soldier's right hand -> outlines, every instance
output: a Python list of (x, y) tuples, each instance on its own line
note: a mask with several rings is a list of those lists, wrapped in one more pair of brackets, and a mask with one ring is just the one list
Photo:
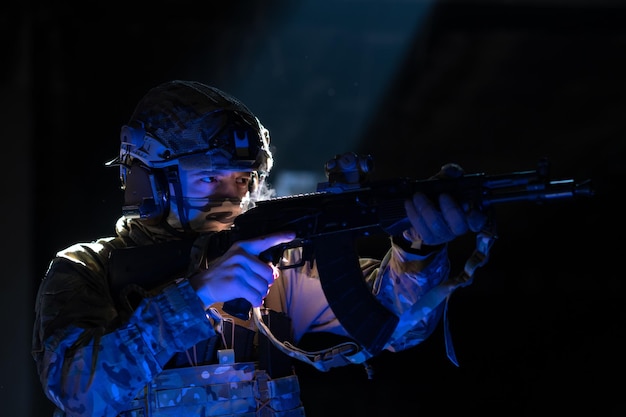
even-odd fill
[(195, 272), (188, 279), (190, 283), (204, 304), (205, 309), (218, 302), (224, 302), (238, 298), (244, 298), (254, 307), (261, 306), (263, 300), (267, 295), (271, 286), (276, 278), (278, 273), (277, 267), (260, 259), (259, 254), (272, 247), (293, 240), (296, 235), (292, 232), (281, 232), (253, 239), (237, 241), (221, 256), (211, 261), (209, 267)]

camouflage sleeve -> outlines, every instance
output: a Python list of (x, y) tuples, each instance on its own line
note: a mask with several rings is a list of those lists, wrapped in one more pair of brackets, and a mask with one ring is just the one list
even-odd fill
[[(371, 258), (360, 258), (359, 262), (367, 284), (380, 303), (399, 317), (413, 306), (421, 297), (448, 277), (450, 269), (446, 245), (437, 247), (426, 253), (408, 249), (394, 240), (383, 260)], [(316, 266), (306, 263), (302, 267), (282, 270), (280, 279), (275, 282), (266, 300), (266, 307), (285, 312), (291, 319), (294, 340), (297, 344), (306, 333), (326, 332), (350, 337), (330, 307), (323, 291)], [(409, 348), (418, 344), (427, 338), (435, 329), (443, 314), (443, 302), (413, 326), (400, 322), (397, 327), (409, 329), (400, 334), (394, 332), (393, 339), (387, 343), (386, 350), (397, 351)], [(293, 255), (290, 250), (286, 255), (289, 259), (288, 264), (293, 264), (291, 257), (299, 259), (300, 255)]]
[(33, 354), (45, 393), (57, 406), (73, 416), (114, 416), (126, 406), (163, 367), (175, 352), (183, 351), (198, 342), (214, 335), (213, 327), (196, 294), (186, 280), (181, 280), (166, 287), (157, 295), (144, 299), (126, 322), (119, 324), (110, 296), (103, 286), (106, 281), (96, 257), (83, 257), (79, 259), (56, 258), (39, 290), (33, 339)]
[[(428, 253), (421, 254), (417, 251), (412, 251), (392, 240), (392, 246), (378, 267), (373, 269), (366, 278), (372, 287), (372, 292), (381, 303), (399, 317), (432, 288), (448, 278), (450, 267), (447, 250), (447, 246), (443, 245)], [(443, 302), (408, 331), (401, 335), (394, 334), (394, 339), (389, 341), (386, 348), (391, 351), (400, 351), (414, 346), (425, 340), (435, 329), (442, 316), (444, 305)], [(403, 324), (399, 322), (398, 327)]]

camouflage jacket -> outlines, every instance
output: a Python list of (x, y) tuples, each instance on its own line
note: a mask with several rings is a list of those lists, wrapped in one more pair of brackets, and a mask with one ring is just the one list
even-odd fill
[[(32, 353), (46, 396), (67, 415), (96, 417), (115, 416), (127, 409), (147, 385), (171, 365), (173, 358), (216, 336), (215, 323), (203, 308), (202, 304), (182, 272), (153, 290), (142, 293), (137, 302), (129, 308), (122, 305), (112, 289), (110, 279), (110, 255), (114, 249), (145, 245), (147, 241), (134, 236), (130, 222), (119, 220), (117, 236), (104, 238), (88, 243), (79, 243), (57, 253), (40, 285), (36, 303), (36, 316), (33, 331)], [(384, 260), (359, 259), (365, 282), (382, 305), (399, 317), (420, 299), (422, 295), (448, 277), (449, 267), (446, 247), (425, 255), (411, 253), (393, 242)], [(305, 333), (322, 331), (349, 336), (329, 306), (320, 285), (315, 265), (281, 271), (265, 302), (269, 309), (283, 313), (290, 318), (292, 338), (295, 345)], [(385, 346), (386, 350), (397, 351), (417, 345), (431, 334), (442, 316), (443, 306), (439, 305), (402, 335), (395, 333)]]

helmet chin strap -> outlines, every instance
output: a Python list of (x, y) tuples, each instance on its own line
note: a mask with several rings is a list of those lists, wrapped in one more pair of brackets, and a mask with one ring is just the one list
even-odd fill
[[(167, 181), (174, 187), (174, 194), (177, 210), (177, 219), (180, 223), (183, 229), (182, 235), (193, 233), (193, 230), (190, 225), (189, 219), (185, 207), (184, 200), (182, 196), (182, 188), (179, 177), (178, 167), (174, 166), (167, 170)], [(180, 231), (178, 231), (176, 227), (172, 227), (171, 221), (172, 213), (171, 207), (165, 222), (166, 226), (173, 232), (176, 232), (176, 234), (181, 235)], [(170, 206), (172, 196), (170, 193)]]

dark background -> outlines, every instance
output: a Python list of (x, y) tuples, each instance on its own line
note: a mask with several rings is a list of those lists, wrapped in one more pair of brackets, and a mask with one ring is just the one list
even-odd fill
[[(468, 171), (492, 174), (534, 169), (540, 156), (550, 157), (553, 178), (592, 179), (598, 192), (592, 199), (558, 201), (544, 205), (520, 203), (497, 207), (499, 237), (487, 265), (478, 270), (473, 284), (454, 293), (449, 308), (450, 327), (461, 367), (447, 361), (441, 325), (429, 340), (412, 349), (372, 360), (374, 379), (368, 381), (361, 366), (321, 374), (300, 366), (302, 393), (309, 417), (341, 415), (385, 416), (495, 413), (512, 417), (577, 412), (608, 416), (626, 410), (624, 395), (624, 223), (621, 203), (625, 180), (626, 86), (626, 6), (620, 1), (384, 1), (380, 0), (195, 2), (180, 0), (156, 2), (144, 8), (122, 8), (103, 3), (35, 2), (3, 5), (1, 18), (1, 91), (3, 162), (3, 277), (1, 281), (2, 334), (0, 397), (4, 415), (51, 416), (51, 408), (41, 390), (29, 351), (36, 288), (54, 252), (74, 243), (112, 234), (121, 203), (117, 170), (105, 169), (103, 163), (117, 154), (120, 126), (127, 121), (137, 100), (152, 86), (170, 79), (195, 79), (224, 89), (246, 102), (271, 131), (277, 164), (269, 180), (285, 193), (311, 191), (323, 175), (323, 163), (338, 152), (353, 151), (374, 155), (376, 178), (403, 176), (427, 178), (447, 162), (457, 162)], [(458, 274), (474, 246), (473, 236), (468, 235), (451, 244), (452, 269)]]

